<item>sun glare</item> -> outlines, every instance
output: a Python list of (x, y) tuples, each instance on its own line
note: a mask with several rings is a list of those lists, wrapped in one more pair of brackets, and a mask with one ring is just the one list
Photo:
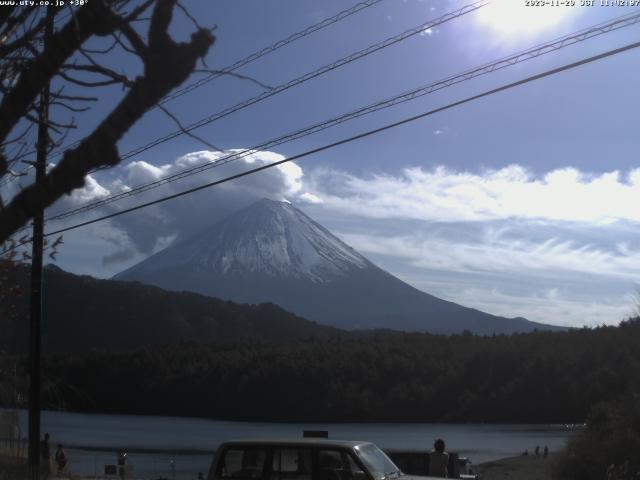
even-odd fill
[(575, 8), (540, 6), (535, 7), (526, 5), (524, 1), (512, 0), (497, 0), (479, 9), (477, 16), (478, 23), (489, 28), (501, 36), (508, 36), (531, 35), (556, 26), (568, 17), (571, 13), (575, 13)]

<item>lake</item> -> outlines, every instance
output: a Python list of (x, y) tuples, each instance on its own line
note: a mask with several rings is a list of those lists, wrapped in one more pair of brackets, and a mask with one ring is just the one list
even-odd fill
[[(206, 474), (213, 452), (219, 443), (232, 439), (254, 437), (301, 437), (303, 430), (329, 430), (329, 438), (372, 441), (382, 448), (401, 449), (430, 449), (436, 438), (444, 438), (448, 449), (468, 457), (475, 463), (521, 454), (526, 449), (532, 455), (536, 446), (548, 446), (552, 452), (562, 448), (579, 426), (557, 424), (547, 425), (427, 424), (282, 424), (221, 421), (193, 418), (87, 414), (44, 411), (42, 415), (42, 433), (50, 433), (53, 453), (58, 443), (63, 444), (70, 460), (69, 466), (74, 472), (91, 475), (104, 473), (104, 464), (116, 464), (116, 449), (123, 448), (129, 450), (127, 463), (132, 465), (134, 477), (153, 479), (161, 477), (171, 479), (174, 472), (176, 480), (196, 479), (199, 470)], [(21, 427), (24, 436), (27, 432), (27, 415), (24, 410), (21, 414)]]

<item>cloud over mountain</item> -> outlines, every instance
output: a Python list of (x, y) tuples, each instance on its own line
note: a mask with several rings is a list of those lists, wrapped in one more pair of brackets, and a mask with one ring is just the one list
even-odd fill
[[(294, 163), (286, 163), (257, 175), (253, 175), (146, 209), (131, 215), (123, 215), (110, 221), (112, 228), (120, 232), (117, 236), (121, 249), (104, 257), (107, 263), (131, 258), (135, 252), (148, 255), (166, 242), (180, 236), (189, 235), (201, 229), (204, 223), (215, 222), (231, 213), (264, 197), (286, 200), (303, 194), (302, 169)], [(171, 163), (155, 165), (143, 160), (132, 162), (119, 169), (89, 176), (84, 187), (75, 191), (69, 198), (57, 205), (53, 211), (58, 211), (95, 200), (151, 182), (196, 166), (215, 163), (219, 159), (239, 150), (231, 150), (223, 152), (199, 151), (183, 155)], [(212, 168), (201, 173), (101, 208), (98, 212), (107, 213), (175, 193), (255, 167), (281, 160), (283, 156), (272, 152), (256, 152), (229, 164)]]
[[(63, 262), (74, 254), (88, 265), (98, 250), (102, 261), (82, 271), (103, 276), (112, 274), (183, 237), (189, 235), (263, 197), (295, 202), (349, 243), (404, 280), (447, 299), (506, 316), (523, 315), (536, 321), (575, 324), (615, 323), (632, 311), (636, 279), (640, 274), (640, 244), (636, 232), (640, 216), (633, 199), (640, 197), (640, 169), (592, 174), (567, 166), (540, 174), (516, 164), (499, 169), (466, 171), (443, 167), (411, 167), (392, 174), (378, 171), (366, 174), (328, 168), (305, 168), (304, 163), (290, 163), (112, 220), (65, 236), (70, 248), (62, 252)], [(86, 185), (52, 210), (59, 210), (145, 183), (202, 163), (213, 163), (227, 153), (197, 151), (160, 165), (141, 160), (91, 176)], [(96, 216), (190, 188), (257, 166), (283, 159), (282, 155), (271, 152), (258, 153), (98, 210)], [(558, 295), (551, 299), (544, 293), (557, 288)], [(589, 304), (587, 309), (569, 308)]]

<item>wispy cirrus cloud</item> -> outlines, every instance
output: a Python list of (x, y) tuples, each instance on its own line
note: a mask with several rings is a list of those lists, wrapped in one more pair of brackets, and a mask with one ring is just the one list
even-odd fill
[[(366, 253), (382, 255), (391, 255), (402, 258), (415, 267), (464, 273), (483, 272), (519, 273), (526, 272), (530, 274), (550, 276), (563, 272), (625, 278), (632, 282), (640, 278), (640, 248), (630, 247), (627, 242), (615, 242), (611, 245), (600, 246), (551, 236), (546, 240), (538, 242), (527, 238), (520, 232), (520, 237), (504, 236), (490, 228), (480, 235), (464, 235), (466, 230), (462, 224), (456, 228), (460, 235), (456, 238), (435, 235), (427, 229), (409, 232), (399, 236), (343, 233), (341, 237), (355, 248)], [(552, 229), (547, 228), (548, 234), (553, 235)]]
[[(627, 251), (619, 245), (611, 245), (612, 251), (605, 245), (575, 245), (570, 242), (553, 242), (537, 243), (525, 237), (515, 239), (524, 232), (510, 229), (509, 235), (482, 231), (495, 229), (481, 226), (469, 229), (463, 224), (447, 227), (449, 234), (443, 235), (433, 232), (440, 227), (430, 224), (422, 228), (398, 228), (397, 224), (389, 228), (387, 236), (381, 231), (373, 235), (338, 232), (339, 236), (381, 266), (415, 287), (437, 296), (460, 304), (507, 317), (521, 316), (544, 323), (573, 326), (591, 326), (616, 323), (632, 315), (637, 302), (637, 280), (640, 276), (639, 250)], [(405, 232), (403, 237), (394, 236), (393, 230)]]
[(635, 199), (640, 197), (640, 170), (586, 173), (568, 166), (538, 176), (522, 166), (512, 165), (501, 169), (470, 172), (437, 167), (430, 170), (418, 167), (405, 169), (396, 174), (374, 174), (365, 176), (327, 169), (305, 172), (305, 190), (320, 200), (305, 207), (335, 229), (343, 240), (404, 280), (423, 290), (449, 300), (505, 316), (524, 316), (536, 321), (579, 326), (618, 322), (632, 313), (640, 270), (640, 241), (637, 234), (640, 212), (634, 206)]
[(315, 171), (306, 182), (310, 192), (323, 200), (325, 207), (369, 218), (403, 218), (439, 221), (486, 221), (509, 218), (598, 223), (609, 223), (619, 220), (640, 222), (640, 210), (635, 207), (636, 199), (640, 197), (640, 168), (624, 174), (618, 171), (595, 174), (584, 173), (572, 167), (562, 168), (537, 176), (525, 168), (516, 164), (504, 168), (477, 173), (454, 171), (441, 166), (428, 171), (419, 167), (403, 169), (398, 175), (379, 174), (363, 177), (328, 169)]
[(556, 288), (542, 289), (526, 292), (508, 293), (499, 288), (484, 288), (480, 286), (456, 290), (456, 301), (495, 314), (510, 317), (515, 312), (525, 312), (526, 318), (544, 323), (575, 327), (587, 326), (591, 327), (614, 324), (633, 315), (635, 298), (632, 293), (628, 293), (605, 298), (594, 296), (587, 298), (574, 296), (569, 292), (563, 292)]

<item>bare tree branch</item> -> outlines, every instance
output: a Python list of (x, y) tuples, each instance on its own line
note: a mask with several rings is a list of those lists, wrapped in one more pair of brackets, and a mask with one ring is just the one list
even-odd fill
[(147, 54), (147, 46), (135, 30), (131, 26), (129, 23), (124, 23), (126, 24), (121, 25), (120, 30), (124, 35), (130, 43), (134, 50), (129, 49), (120, 39), (119, 36), (116, 36), (116, 40), (128, 51), (138, 55), (144, 60)]
[(21, 140), (32, 131), (34, 125), (35, 124), (31, 123), (24, 129), (24, 131), (14, 138), (6, 141), (1, 145), (0, 146), (4, 148), (5, 147), (13, 143), (17, 143)]
[(133, 10), (130, 14), (126, 16), (125, 21), (126, 23), (136, 20), (143, 13), (148, 10), (155, 0), (145, 0), (143, 3)]
[(176, 5), (182, 12), (192, 23), (196, 28), (197, 29), (202, 29), (201, 25), (198, 22), (182, 4), (178, 1), (177, 0)]
[(126, 75), (117, 73), (113, 70), (102, 65), (95, 61), (93, 57), (80, 46), (79, 52), (91, 65), (78, 65), (75, 63), (69, 68), (78, 70), (96, 73), (116, 80), (120, 80), (124, 85), (130, 87), (132, 83), (130, 79)]
[(118, 44), (118, 42), (114, 40), (109, 46), (103, 49), (91, 49), (83, 48), (82, 50), (90, 54), (101, 54), (99, 55), (107, 54), (114, 50), (114, 49)]
[[(215, 39), (208, 29), (200, 29), (192, 34), (190, 42), (178, 43), (171, 39), (168, 32), (176, 0), (157, 0), (153, 12), (148, 34), (146, 53), (142, 58), (144, 65), (144, 73), (135, 79), (130, 89), (119, 103), (96, 128), (75, 148), (66, 151), (61, 161), (47, 173), (44, 182), (30, 185), (17, 194), (0, 213), (0, 243), (6, 241), (15, 231), (28, 222), (36, 211), (49, 206), (62, 196), (84, 185), (86, 175), (92, 170), (115, 165), (120, 162), (116, 144), (129, 129), (150, 109), (172, 90), (186, 80), (195, 68), (198, 60), (205, 56)], [(97, 34), (110, 34), (114, 22), (122, 29), (123, 21), (115, 21), (112, 16), (98, 20), (84, 11), (95, 14), (96, 10), (82, 9), (78, 14), (79, 31), (76, 36), (86, 39), (92, 31)], [(66, 43), (63, 49), (49, 53), (55, 57), (47, 66), (48, 78), (56, 74), (72, 52)], [(24, 114), (26, 107), (23, 99), (12, 99), (13, 104)], [(7, 110), (6, 97), (0, 107), (0, 119)], [(76, 51), (83, 42), (67, 39)], [(2, 123), (0, 130), (0, 139), (4, 138), (7, 127)], [(46, 81), (46, 75), (41, 78), (32, 74), (36, 83)], [(88, 23), (100, 21), (101, 28), (94, 28)], [(21, 85), (24, 94), (31, 93), (27, 85)], [(102, 3), (97, 0), (91, 5)], [(110, 9), (107, 15), (113, 15)]]
[(80, 113), (83, 112), (90, 110), (90, 107), (74, 107), (66, 103), (57, 101), (51, 101), (49, 105), (52, 106), (56, 106), (61, 107), (72, 112)]
[(44, 30), (44, 27), (47, 21), (46, 17), (41, 19), (37, 26), (31, 27), (25, 32), (23, 36), (17, 39), (10, 43), (6, 44), (0, 44), (0, 58), (3, 58), (20, 49), (27, 46), (40, 32)]
[(99, 98), (95, 97), (80, 96), (74, 95), (75, 96), (64, 95), (60, 93), (52, 93), (50, 97), (61, 100), (76, 101), (96, 102)]
[(74, 129), (78, 128), (74, 121), (73, 117), (70, 123), (61, 123), (48, 119), (47, 124), (49, 128), (54, 129), (54, 128), (62, 130)]
[[(77, 15), (59, 31), (55, 33), (45, 49), (21, 75), (17, 83), (2, 99), (0, 106), (0, 142), (4, 141), (14, 127), (26, 113), (31, 105), (45, 85), (59, 70), (64, 62), (92, 35), (106, 36), (116, 29), (120, 18), (109, 7), (106, 0), (93, 0), (78, 11)], [(0, 177), (4, 174), (7, 164), (5, 157), (0, 155)]]
[(266, 90), (272, 90), (273, 87), (258, 80), (252, 77), (226, 70), (199, 69), (195, 69), (193, 73), (205, 73), (209, 74), (209, 77), (221, 75), (226, 75), (231, 76), (238, 79), (243, 80), (249, 81), (257, 85)]
[(190, 137), (202, 143), (209, 148), (216, 151), (223, 151), (214, 145), (198, 136), (184, 127), (178, 118), (165, 107), (161, 104), (155, 105), (162, 111), (170, 118), (175, 122), (181, 132)]
[(104, 67), (89, 65), (66, 65), (63, 67), (67, 70), (96, 73), (110, 78), (110, 80), (98, 81), (87, 81), (78, 79), (71, 76), (65, 72), (59, 72), (58, 75), (71, 83), (82, 86), (89, 87), (96, 87), (117, 84), (122, 84), (129, 87), (132, 85), (132, 81), (125, 76)]

